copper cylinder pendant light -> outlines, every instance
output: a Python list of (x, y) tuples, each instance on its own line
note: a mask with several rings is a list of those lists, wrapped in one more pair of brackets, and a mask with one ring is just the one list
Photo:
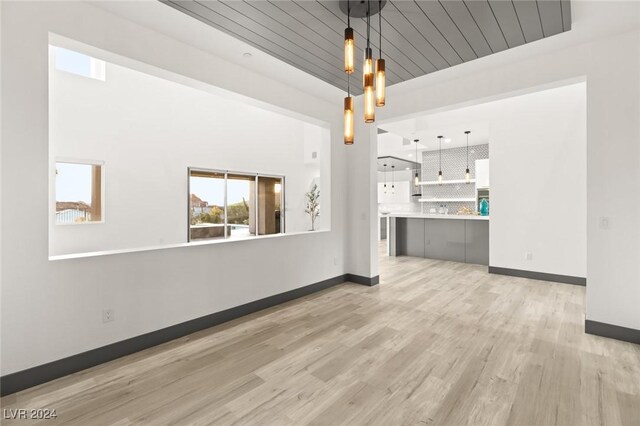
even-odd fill
[(382, 12), (382, 2), (383, 1), (379, 0), (379, 9), (378, 13), (379, 17), (379, 57), (376, 61), (376, 79), (375, 83), (376, 87), (376, 106), (381, 107), (385, 105), (385, 61), (382, 57)]
[(347, 7), (348, 10), (347, 15), (347, 28), (345, 29), (344, 48), (344, 69), (347, 74), (353, 73), (355, 68), (354, 61), (355, 42), (354, 37), (354, 32), (350, 25), (350, 4), (349, 0), (347, 0)]
[(370, 1), (367, 0), (367, 45), (365, 51), (363, 78), (364, 100), (364, 119), (365, 123), (371, 123), (375, 121), (375, 103), (374, 84), (373, 61), (372, 50), (370, 46)]
[(350, 94), (350, 79), (348, 75), (348, 90), (347, 97), (344, 98), (344, 143), (347, 145), (352, 145), (354, 142), (354, 102), (353, 98)]
[(354, 100), (351, 95), (349, 75), (356, 70), (354, 57), (355, 51), (355, 33), (350, 23), (351, 15), (358, 18), (366, 18), (366, 44), (362, 66), (363, 72), (362, 80), (363, 88), (363, 114), (365, 123), (375, 123), (375, 108), (384, 106), (386, 95), (386, 72), (385, 61), (382, 57), (382, 16), (379, 16), (379, 57), (375, 62), (371, 45), (371, 14), (381, 13), (382, 7), (386, 4), (386, 0), (379, 0), (371, 6), (371, 0), (357, 2), (352, 10), (350, 0), (340, 0), (340, 8), (347, 16), (347, 26), (344, 33), (344, 69), (347, 74), (347, 95), (344, 99), (343, 113), (344, 121), (344, 143), (348, 145), (354, 144), (354, 125), (355, 115)]

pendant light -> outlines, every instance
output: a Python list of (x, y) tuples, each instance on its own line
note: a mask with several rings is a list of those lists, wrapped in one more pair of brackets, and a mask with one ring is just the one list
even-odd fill
[(349, 0), (347, 0), (347, 28), (345, 29), (344, 48), (345, 61), (344, 65), (344, 69), (347, 74), (350, 74), (354, 72), (354, 51), (355, 49), (354, 32), (350, 25), (350, 4)]
[(469, 137), (470, 131), (465, 131), (466, 136), (467, 140), (466, 139), (466, 144), (467, 150), (466, 148), (467, 164), (465, 174), (465, 181), (468, 185), (470, 183), (470, 179), (469, 160)]
[(439, 144), (439, 164), (438, 183), (440, 185), (442, 185), (443, 178), (442, 167), (442, 152), (441, 148), (442, 140), (443, 136), (438, 136)]
[(347, 96), (344, 100), (344, 141), (345, 145), (352, 145), (354, 142), (354, 102), (353, 98), (350, 94), (350, 77), (348, 73), (347, 77), (348, 79), (348, 91)]
[(392, 187), (391, 185), (392, 190), (392, 194), (395, 194), (395, 180), (394, 173), (395, 165), (393, 165), (391, 166), (392, 170)]
[(367, 43), (364, 54), (363, 75), (364, 97), (364, 117), (365, 123), (371, 123), (375, 121), (375, 106), (374, 83), (372, 50), (370, 46), (370, 0), (367, 0), (367, 12), (366, 16), (367, 20)]
[(381, 47), (382, 43), (382, 20), (381, 16), (382, 6), (382, 2), (383, 1), (379, 0), (379, 8), (378, 12), (379, 18), (379, 57), (376, 61), (376, 106), (381, 107), (385, 105), (385, 61), (382, 57), (382, 51)]
[(416, 157), (415, 155), (416, 163), (416, 169), (414, 179), (414, 186), (417, 187), (419, 186), (419, 179), (418, 168), (420, 163), (418, 160), (418, 145), (419, 139), (415, 139), (414, 141), (416, 145)]
[(383, 164), (384, 170), (383, 174), (384, 176), (384, 184), (383, 186), (384, 190), (384, 194), (388, 193), (387, 192), (386, 175), (386, 171), (387, 163)]
[[(386, 72), (385, 61), (382, 57), (382, 17), (379, 15), (379, 29), (380, 43), (379, 50), (380, 58), (374, 62), (371, 44), (371, 16), (372, 12), (371, 1), (361, 0), (354, 10), (354, 17), (361, 18), (366, 17), (366, 47), (364, 48), (363, 73), (362, 79), (364, 104), (363, 109), (365, 123), (375, 123), (375, 107), (385, 106), (386, 90)], [(347, 16), (347, 24), (344, 35), (344, 69), (348, 76), (354, 72), (355, 68), (354, 54), (355, 50), (355, 44), (354, 31), (350, 24), (351, 10), (350, 0), (340, 0), (340, 8)], [(354, 102), (350, 92), (350, 83), (348, 78), (348, 92), (344, 102), (344, 143), (351, 146), (354, 142)], [(373, 10), (373, 14), (380, 13), (385, 1), (378, 0), (377, 10)]]

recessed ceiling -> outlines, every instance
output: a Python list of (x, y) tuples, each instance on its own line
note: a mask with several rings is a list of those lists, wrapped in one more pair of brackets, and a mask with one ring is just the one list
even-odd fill
[(420, 167), (419, 163), (401, 158), (392, 156), (386, 156), (382, 157), (377, 157), (377, 167), (379, 172), (383, 172), (385, 171), (389, 172), (392, 170), (392, 166), (395, 166), (395, 171), (412, 170)]
[[(570, 0), (465, 0), (414, 0), (395, 0), (386, 2), (382, 14), (382, 52), (386, 62), (387, 85), (391, 85), (507, 49), (567, 31), (571, 28)], [(343, 70), (343, 39), (346, 17), (341, 11), (338, 1), (282, 0), (225, 0), (159, 0), (164, 3), (231, 35), (291, 65), (346, 91), (347, 77)], [(366, 37), (365, 19), (356, 18), (351, 20), (356, 36), (357, 58), (362, 58)], [(372, 19), (371, 43), (376, 57), (379, 49), (378, 19)], [(362, 91), (358, 84), (351, 84), (352, 92), (359, 95)], [(362, 74), (361, 61), (356, 61), (356, 75)]]

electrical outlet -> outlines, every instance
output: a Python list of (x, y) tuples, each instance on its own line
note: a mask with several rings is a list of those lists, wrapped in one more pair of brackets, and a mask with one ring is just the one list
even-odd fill
[(113, 309), (104, 309), (102, 312), (102, 317), (103, 323), (111, 322), (115, 320), (115, 316), (114, 311)]
[(526, 252), (525, 255), (525, 260), (531, 261), (533, 258), (533, 253), (531, 252)]

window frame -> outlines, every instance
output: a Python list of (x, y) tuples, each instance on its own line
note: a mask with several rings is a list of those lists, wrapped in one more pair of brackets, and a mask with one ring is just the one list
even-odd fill
[[(52, 217), (55, 226), (92, 225), (104, 224), (106, 221), (105, 214), (106, 210), (105, 201), (106, 197), (105, 196), (105, 161), (101, 160), (95, 160), (66, 157), (56, 157), (53, 161), (53, 178)], [(57, 185), (57, 163), (75, 164), (79, 165), (100, 166), (100, 221), (95, 221), (73, 222), (67, 223), (58, 223), (56, 218), (57, 206), (57, 193), (56, 189)]]
[[(192, 172), (208, 173), (215, 174), (222, 174), (224, 177), (224, 220), (223, 224), (224, 230), (224, 237), (218, 241), (236, 241), (239, 239), (249, 239), (258, 238), (275, 234), (259, 235), (259, 222), (258, 218), (259, 214), (259, 177), (281, 179), (281, 188), (280, 192), (281, 206), (282, 211), (281, 216), (281, 225), (282, 229), (280, 234), (286, 234), (285, 196), (286, 180), (285, 175), (249, 172), (227, 170), (196, 167), (187, 167), (187, 243), (203, 240), (199, 239), (192, 240), (191, 235), (191, 182)], [(228, 181), (229, 175), (246, 176), (253, 177), (254, 181), (254, 206), (256, 218), (255, 231), (255, 235), (245, 238), (231, 239), (228, 232)]]

